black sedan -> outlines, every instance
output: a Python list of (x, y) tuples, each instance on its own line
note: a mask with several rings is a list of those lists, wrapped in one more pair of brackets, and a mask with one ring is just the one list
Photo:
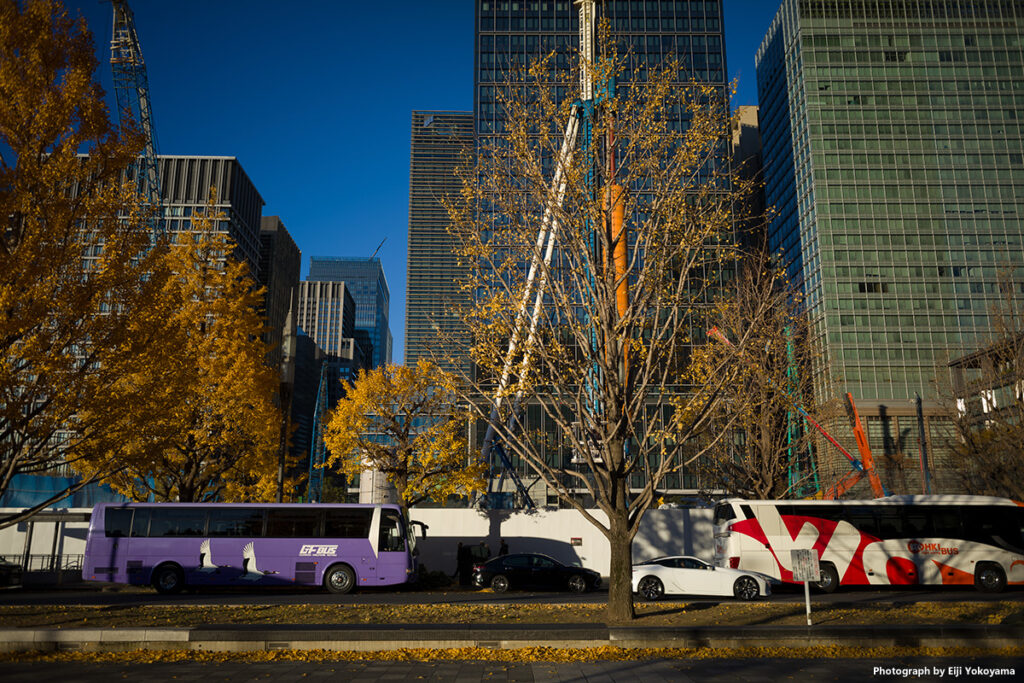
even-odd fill
[(560, 590), (568, 590), (575, 593), (580, 593), (600, 588), (601, 578), (597, 572), (580, 567), (567, 566), (546, 555), (528, 553), (504, 555), (474, 566), (473, 582), (481, 588), (489, 586), (496, 592), (502, 593), (510, 589), (537, 588)]
[(0, 557), (0, 587), (4, 588), (21, 586), (22, 582), (22, 569), (20, 563), (9, 561), (5, 557)]

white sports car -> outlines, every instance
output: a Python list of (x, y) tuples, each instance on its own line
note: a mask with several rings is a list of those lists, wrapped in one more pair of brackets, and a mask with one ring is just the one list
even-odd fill
[(648, 600), (656, 600), (667, 594), (733, 596), (745, 600), (751, 600), (757, 597), (770, 595), (771, 589), (765, 577), (757, 573), (714, 566), (695, 557), (683, 556), (672, 556), (653, 559), (632, 567), (632, 590)]

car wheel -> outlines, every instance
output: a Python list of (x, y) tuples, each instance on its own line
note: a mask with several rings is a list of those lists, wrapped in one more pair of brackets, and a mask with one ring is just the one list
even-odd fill
[(158, 593), (166, 595), (175, 594), (180, 592), (184, 589), (185, 585), (184, 575), (182, 569), (176, 565), (170, 564), (165, 564), (156, 569), (153, 576), (153, 586)]
[(824, 593), (834, 593), (839, 586), (840, 582), (837, 571), (833, 565), (829, 563), (824, 563), (820, 565), (820, 580), (814, 583), (817, 589)]
[(734, 596), (743, 600), (752, 600), (759, 596), (760, 592), (757, 582), (754, 578), (747, 576), (742, 576), (735, 581), (734, 586)]
[(975, 573), (975, 586), (979, 591), (989, 593), (998, 593), (1004, 591), (1006, 584), (1006, 577), (1000, 566), (990, 563), (985, 563), (978, 568)]
[(331, 593), (336, 594), (346, 594), (352, 591), (355, 585), (355, 575), (353, 570), (349, 567), (345, 565), (337, 565), (330, 568), (326, 573), (323, 581), (325, 589)]
[(498, 574), (493, 577), (490, 584), (493, 591), (497, 593), (505, 593), (509, 588), (509, 580), (504, 574)]
[(588, 587), (586, 579), (583, 575), (578, 574), (574, 574), (568, 578), (568, 588), (571, 593), (585, 593)]
[(647, 576), (640, 580), (638, 587), (638, 593), (643, 596), (646, 600), (653, 601), (657, 600), (664, 596), (664, 587), (661, 580), (653, 576)]

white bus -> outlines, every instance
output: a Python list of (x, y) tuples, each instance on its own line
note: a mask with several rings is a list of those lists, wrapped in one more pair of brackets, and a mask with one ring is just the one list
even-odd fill
[(892, 496), (875, 500), (843, 501), (725, 499), (716, 504), (714, 514), (715, 560), (716, 565), (759, 572), (785, 582), (792, 582), (791, 549), (816, 549), (822, 574), (816, 587), (825, 592), (833, 592), (841, 585), (973, 585), (985, 592), (1000, 592), (1008, 585), (1024, 586), (1024, 504), (1007, 499), (975, 496)]

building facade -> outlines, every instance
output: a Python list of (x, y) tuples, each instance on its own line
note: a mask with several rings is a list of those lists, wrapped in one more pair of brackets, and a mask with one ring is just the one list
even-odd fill
[[(370, 367), (377, 367), (391, 362), (393, 340), (389, 324), (389, 308), (390, 296), (387, 281), (379, 258), (312, 257), (307, 279), (311, 281), (344, 283), (355, 302), (354, 330), (365, 332), (373, 346), (370, 352)], [(329, 347), (324, 346), (325, 350), (330, 353)]]
[(253, 279), (257, 281), (260, 271), (260, 236), (263, 199), (236, 158), (219, 156), (181, 156), (159, 155), (159, 164), (166, 230), (171, 233), (190, 230), (192, 215), (205, 211), (212, 197), (212, 210), (222, 212), (224, 217), (217, 227), (229, 234), (236, 244), (235, 257), (248, 264)]
[[(504, 115), (498, 101), (499, 91), (515, 68), (527, 66), (552, 53), (556, 69), (568, 72), (574, 70), (579, 40), (578, 7), (570, 0), (512, 2), (476, 0), (474, 55), (474, 105), (475, 135), (479, 137), (502, 132)], [(615, 0), (597, 4), (608, 20), (612, 36), (623, 54), (629, 49), (635, 64), (659, 64), (668, 56), (678, 56), (685, 70), (682, 78), (721, 86), (724, 94), (726, 82), (723, 11), (721, 0), (683, 0), (631, 1)]]
[(307, 280), (299, 283), (299, 297), (297, 325), (323, 352), (330, 359), (351, 364), (353, 374), (365, 365), (361, 346), (355, 340), (356, 303), (351, 291), (351, 286), (348, 282), (314, 281)]
[(298, 291), (301, 267), (301, 253), (291, 236), (278, 216), (263, 216), (261, 220), (259, 277), (261, 285), (265, 288), (264, 311), (267, 327), (264, 339), (270, 349), (268, 353), (268, 365), (279, 368), (284, 356), (282, 347), (285, 323), (289, 310), (294, 311), (298, 305)]
[[(454, 242), (449, 233), (449, 217), (443, 201), (456, 198), (461, 186), (456, 172), (460, 164), (465, 162), (473, 143), (473, 114), (469, 112), (445, 111), (413, 111), (412, 115), (406, 308), (405, 323), (405, 365), (413, 365), (421, 359), (434, 359), (443, 369), (452, 370), (457, 365), (465, 369), (465, 356), (458, 357), (458, 350), (467, 348), (468, 334), (452, 310), (466, 300), (459, 286), (466, 272), (459, 265)], [(448, 355), (456, 355), (455, 360), (447, 360)]]
[[(985, 346), (991, 328), (990, 313), (1004, 287), (1024, 288), (1024, 133), (1020, 113), (1024, 108), (1024, 4), (1007, 0), (784, 0), (758, 51), (756, 60), (767, 204), (778, 210), (768, 232), (772, 248), (783, 252), (793, 280), (802, 283), (821, 358), (815, 374), (819, 400), (852, 392), (874, 449), (882, 452), (891, 490), (921, 491), (915, 476), (918, 426), (913, 401), (918, 392), (924, 399), (926, 421), (937, 415), (936, 370), (951, 359)], [(938, 421), (927, 430), (935, 439)]]

